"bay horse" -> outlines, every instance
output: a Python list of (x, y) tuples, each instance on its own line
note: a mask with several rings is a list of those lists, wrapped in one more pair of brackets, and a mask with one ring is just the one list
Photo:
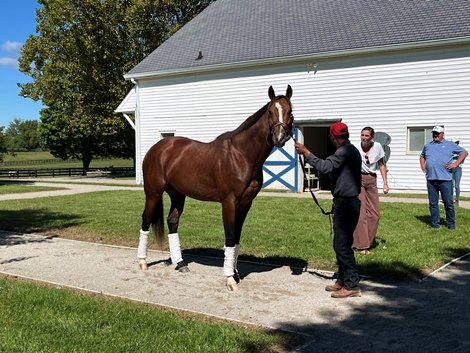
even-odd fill
[(275, 145), (281, 148), (292, 135), (293, 119), (291, 100), (292, 88), (288, 85), (285, 95), (276, 96), (271, 85), (268, 90), (269, 102), (247, 119), (235, 130), (224, 133), (208, 144), (183, 137), (170, 137), (161, 140), (150, 148), (143, 161), (143, 172), (145, 200), (138, 250), (139, 265), (141, 269), (148, 269), (146, 260), (149, 229), (152, 224), (159, 244), (163, 243), (163, 206), (162, 197), (164, 190), (169, 194), (171, 205), (167, 219), (170, 257), (175, 269), (181, 272), (189, 272), (188, 266), (182, 257), (178, 232), (179, 220), (183, 211), (186, 196), (199, 200), (221, 202), (225, 237), (223, 273), (227, 280), (227, 289), (238, 290), (239, 277), (237, 267), (242, 227), (253, 200), (261, 189), (263, 182), (262, 166)]

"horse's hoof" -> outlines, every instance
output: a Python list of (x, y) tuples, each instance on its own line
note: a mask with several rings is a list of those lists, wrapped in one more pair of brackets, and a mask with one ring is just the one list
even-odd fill
[(139, 259), (139, 269), (144, 270), (148, 270), (148, 265), (145, 259), (141, 259), (140, 261)]
[(239, 290), (239, 286), (237, 282), (234, 278), (235, 277), (227, 277), (227, 281), (226, 285), (228, 290), (231, 291), (237, 291)]
[(182, 273), (185, 273), (190, 272), (188, 265), (183, 261), (180, 261), (177, 265), (175, 269)]

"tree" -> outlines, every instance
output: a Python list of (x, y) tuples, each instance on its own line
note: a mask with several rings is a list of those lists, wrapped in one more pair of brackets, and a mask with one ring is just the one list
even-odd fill
[(40, 147), (39, 143), (38, 130), (38, 121), (34, 120), (22, 120), (16, 117), (9, 125), (5, 132), (6, 146), (9, 151), (28, 150), (32, 150)]
[(129, 158), (134, 156), (133, 133), (122, 117), (114, 114), (114, 110), (133, 85), (123, 79), (123, 75), (139, 62), (166, 39), (174, 29), (188, 21), (213, 0), (177, 0), (37, 0), (43, 7), (37, 10), (37, 36), (31, 35), (23, 47), (20, 60), (20, 71), (32, 77), (32, 81), (21, 85), (20, 95), (36, 100), (41, 100), (46, 107), (41, 112), (40, 138), (53, 155), (62, 158), (76, 157), (82, 160), (84, 169), (88, 169), (91, 160), (97, 156), (116, 156)]
[(0, 126), (0, 162), (4, 161), (3, 160), (3, 155), (6, 151), (7, 152), (5, 135), (4, 135), (3, 131), (4, 127), (2, 126)]

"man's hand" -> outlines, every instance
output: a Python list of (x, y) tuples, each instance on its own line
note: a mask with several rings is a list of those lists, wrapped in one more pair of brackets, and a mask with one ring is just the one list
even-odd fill
[(451, 170), (457, 167), (458, 165), (455, 163), (447, 163), (446, 166), (447, 169)]
[(295, 147), (297, 151), (297, 153), (298, 153), (302, 155), (306, 156), (311, 153), (310, 152), (304, 145), (298, 142), (295, 143)]

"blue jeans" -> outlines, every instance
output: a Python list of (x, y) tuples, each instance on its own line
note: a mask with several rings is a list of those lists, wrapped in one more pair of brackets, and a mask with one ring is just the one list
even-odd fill
[(452, 169), (453, 178), (453, 182), (455, 190), (455, 198), (458, 202), (460, 199), (460, 182), (462, 174), (462, 168), (459, 166)]
[(439, 192), (440, 192), (445, 209), (446, 215), (447, 225), (449, 229), (455, 229), (455, 214), (453, 202), (453, 185), (452, 180), (427, 180), (427, 187), (430, 213), (431, 217), (431, 226), (434, 228), (438, 228), (440, 225), (439, 196)]

